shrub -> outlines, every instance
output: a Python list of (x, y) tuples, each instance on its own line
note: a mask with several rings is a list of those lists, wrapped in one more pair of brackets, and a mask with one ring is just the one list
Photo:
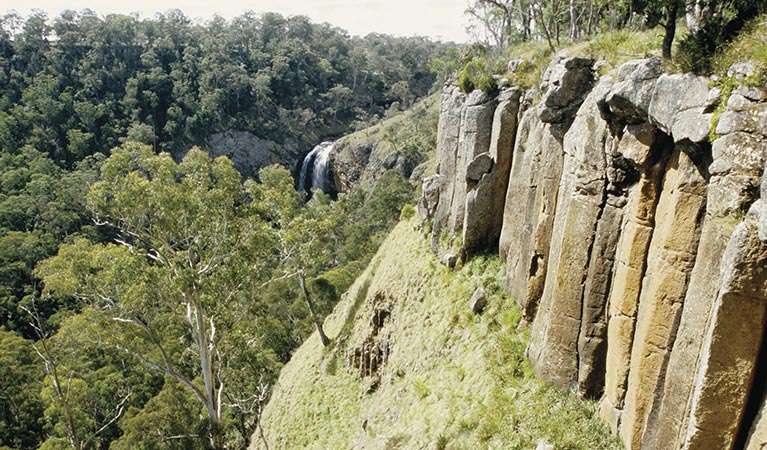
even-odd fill
[(415, 207), (411, 204), (407, 204), (403, 205), (400, 215), (400, 220), (407, 220), (415, 216), (416, 212), (416, 211)]
[(467, 93), (471, 92), (476, 88), (470, 76), (465, 69), (461, 74), (458, 80), (458, 86), (462, 92)]
[(498, 92), (498, 88), (493, 75), (493, 70), (489, 68), (484, 59), (475, 59), (466, 64), (458, 80), (458, 85), (462, 92), (469, 93), (478, 88), (490, 96), (495, 96)]

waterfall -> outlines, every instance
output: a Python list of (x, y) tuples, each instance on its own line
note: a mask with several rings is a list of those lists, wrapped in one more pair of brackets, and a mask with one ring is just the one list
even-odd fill
[(315, 189), (319, 189), (324, 192), (328, 192), (328, 181), (329, 157), (333, 147), (333, 142), (323, 142), (314, 147), (304, 159), (302, 164), (298, 187), (298, 192), (306, 192)]

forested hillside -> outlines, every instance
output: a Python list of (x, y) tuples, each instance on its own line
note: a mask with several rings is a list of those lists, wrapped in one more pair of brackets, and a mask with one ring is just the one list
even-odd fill
[[(301, 205), (288, 170), (271, 168), (260, 175), (265, 184), (244, 180), (228, 161), (209, 157), (191, 146), (206, 148), (211, 135), (234, 130), (305, 153), (321, 139), (368, 127), (405, 109), (427, 94), (442, 74), (430, 69), (458, 57), (457, 48), (423, 38), (398, 38), (377, 34), (354, 38), (332, 25), (311, 23), (306, 17), (248, 13), (229, 21), (217, 17), (200, 25), (176, 10), (148, 19), (119, 15), (101, 16), (87, 10), (49, 18), (39, 10), (26, 19), (9, 12), (0, 19), (0, 376), (0, 448), (197, 448), (243, 446), (253, 431), (258, 410), (282, 364), (322, 318), (365, 265), (385, 233), (398, 217), (401, 205), (413, 199), (414, 186), (392, 171), (372, 189), (333, 201), (316, 194), (307, 207)], [(436, 122), (423, 131), (434, 140)], [(284, 163), (293, 170), (300, 156)], [(59, 256), (33, 269), (59, 250)]]

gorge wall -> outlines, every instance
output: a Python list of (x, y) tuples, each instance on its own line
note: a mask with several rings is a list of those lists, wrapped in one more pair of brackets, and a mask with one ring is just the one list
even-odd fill
[[(527, 353), (539, 378), (599, 401), (599, 414), (630, 449), (760, 449), (767, 445), (767, 343), (763, 342), (767, 312), (767, 180), (764, 176), (767, 147), (767, 93), (761, 88), (737, 86), (718, 111), (722, 93), (707, 78), (688, 74), (663, 74), (659, 59), (634, 60), (601, 77), (596, 76), (592, 58), (558, 57), (546, 70), (539, 90), (505, 89), (495, 98), (478, 91), (467, 94), (447, 85), (442, 94), (437, 149), (437, 174), (424, 180), (418, 215), (422, 226), (431, 228), (431, 249), (449, 266), (487, 249), (497, 249), (506, 267), (506, 285), (533, 328)], [(735, 79), (743, 67), (732, 68)]]

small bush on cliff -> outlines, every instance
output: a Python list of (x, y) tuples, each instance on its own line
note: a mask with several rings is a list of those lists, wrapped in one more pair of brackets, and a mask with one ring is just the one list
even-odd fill
[(464, 69), (461, 74), (458, 80), (458, 85), (462, 92), (466, 93), (470, 93), (475, 89), (475, 85), (471, 77), (468, 72)]
[(494, 71), (489, 68), (489, 64), (486, 63), (484, 59), (475, 59), (466, 64), (458, 80), (458, 85), (462, 92), (469, 93), (478, 88), (490, 96), (496, 96), (498, 92), (498, 87), (494, 76)]

